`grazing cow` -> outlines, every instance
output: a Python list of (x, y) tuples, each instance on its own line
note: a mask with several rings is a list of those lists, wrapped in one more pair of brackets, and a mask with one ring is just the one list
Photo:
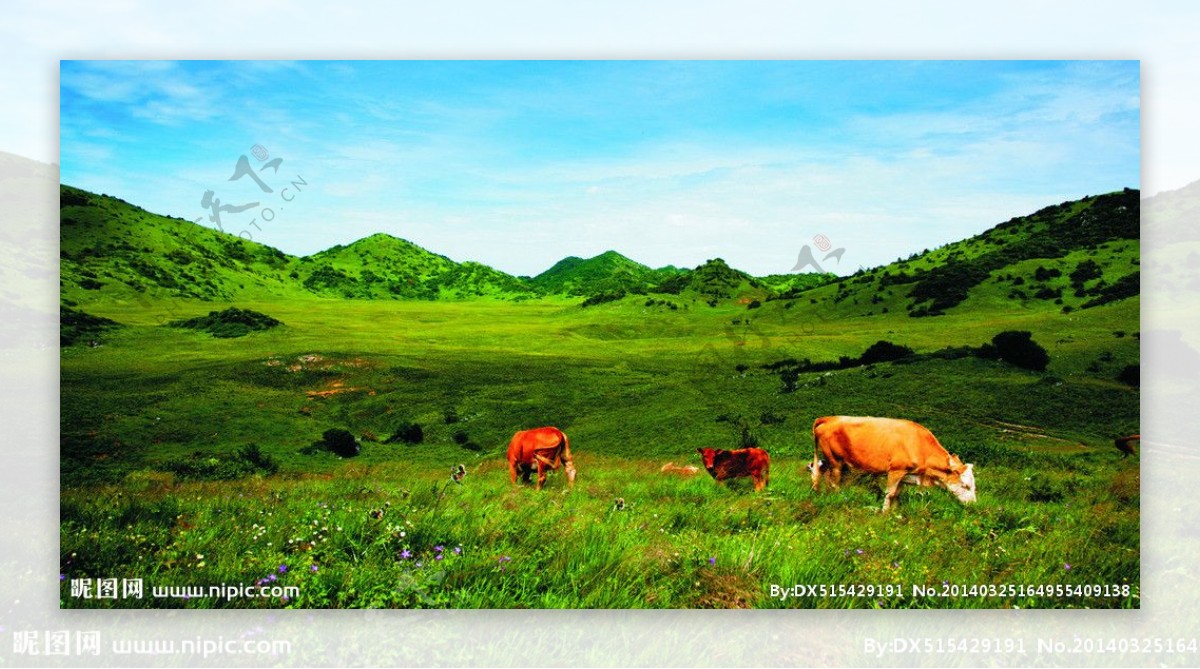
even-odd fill
[(680, 466), (675, 464), (672, 462), (668, 462), (661, 467), (661, 473), (666, 474), (674, 474), (683, 477), (691, 477), (698, 473), (699, 468), (693, 465)]
[(542, 489), (546, 479), (546, 471), (563, 465), (566, 472), (569, 486), (573, 487), (576, 474), (567, 436), (556, 427), (543, 427), (534, 429), (515, 432), (507, 452), (511, 481), (515, 486), (519, 472), (524, 483), (529, 483), (530, 476), (535, 469), (537, 473), (537, 490)]
[(847, 466), (874, 474), (887, 474), (887, 490), (882, 510), (887, 511), (897, 496), (902, 483), (926, 486), (936, 485), (947, 489), (962, 503), (976, 502), (976, 489), (972, 464), (963, 464), (958, 457), (947, 452), (928, 429), (912, 421), (886, 418), (838, 416), (817, 418), (813, 425), (815, 448), (814, 459), (810, 466), (814, 491), (818, 490), (823, 475), (836, 490), (839, 485), (843, 468)]
[(759, 491), (768, 484), (770, 456), (765, 450), (758, 448), (748, 448), (731, 451), (723, 449), (704, 448), (696, 450), (701, 456), (705, 468), (716, 481), (721, 482), (730, 478), (749, 476), (753, 479), (755, 491)]
[(1140, 433), (1128, 436), (1118, 438), (1114, 441), (1116, 448), (1122, 452), (1122, 458), (1137, 454), (1137, 448), (1131, 443), (1135, 441), (1140, 442)]

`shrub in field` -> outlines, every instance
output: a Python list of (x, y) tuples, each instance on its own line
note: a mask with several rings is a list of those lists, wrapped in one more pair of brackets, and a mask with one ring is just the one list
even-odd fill
[(422, 442), (424, 438), (423, 428), (420, 424), (406, 422), (401, 424), (395, 432), (385, 440), (385, 443), (394, 443), (401, 442), (409, 444), (418, 444)]
[(238, 456), (240, 460), (253, 466), (254, 467), (270, 474), (278, 472), (279, 466), (275, 459), (269, 455), (262, 452), (261, 448), (256, 443), (252, 443), (247, 445), (238, 451)]
[(910, 348), (902, 345), (898, 345), (888, 341), (880, 340), (868, 348), (858, 360), (858, 365), (866, 365), (881, 362), (896, 360), (913, 355), (914, 351)]
[(990, 344), (985, 344), (979, 351), (980, 357), (995, 359), (999, 359), (1019, 367), (1036, 371), (1044, 371), (1049, 363), (1049, 355), (1047, 351), (1033, 340), (1030, 331), (1005, 331), (996, 335)]
[(60, 346), (69, 346), (82, 339), (91, 339), (98, 338), (105, 330), (118, 327), (118, 323), (107, 318), (95, 316), (64, 306), (60, 306)]
[(259, 472), (270, 475), (278, 471), (279, 465), (272, 457), (262, 452), (258, 444), (249, 444), (239, 450), (232, 456), (221, 457), (211, 456), (205, 457), (204, 453), (196, 452), (189, 458), (169, 463), (164, 468), (182, 479), (203, 480), (230, 480), (245, 477)]
[(359, 454), (360, 450), (359, 444), (352, 434), (346, 430), (337, 428), (324, 431), (322, 437), (322, 441), (325, 447), (330, 451), (342, 457), (352, 457)]
[(1117, 380), (1128, 385), (1135, 387), (1140, 387), (1140, 364), (1134, 364), (1124, 367), (1118, 375)]
[(171, 327), (194, 329), (204, 331), (218, 338), (232, 338), (244, 336), (254, 331), (266, 330), (283, 324), (279, 320), (258, 312), (232, 307), (222, 311), (212, 311), (206, 316), (171, 322)]

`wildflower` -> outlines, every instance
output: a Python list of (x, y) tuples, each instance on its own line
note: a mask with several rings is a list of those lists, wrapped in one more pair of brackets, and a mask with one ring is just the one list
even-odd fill
[(423, 567), (423, 565), (421, 561), (417, 561), (416, 563), (415, 561), (415, 566), (418, 570), (419, 569)]
[(624, 510), (626, 505), (625, 500), (621, 497), (617, 497), (614, 501), (614, 509), (618, 511)]
[(439, 561), (443, 560), (445, 554), (441, 553), (437, 553), (435, 556), (435, 560)]
[(715, 566), (716, 564), (717, 558), (714, 556), (709, 558), (708, 562), (709, 562), (710, 566)]
[(315, 573), (319, 571), (319, 569), (318, 565), (314, 564), (310, 566), (310, 572)]
[(861, 549), (856, 549), (856, 554), (861, 555), (862, 555), (864, 551)]
[(462, 547), (463, 546), (459, 545), (453, 549), (453, 553), (456, 555), (461, 555), (463, 551)]
[(278, 567), (278, 571), (281, 575), (282, 574), (286, 573), (288, 571), (288, 567), (286, 564), (282, 564)]
[(460, 464), (452, 469), (451, 476), (451, 480), (456, 483), (461, 483), (466, 474), (466, 470), (464, 464)]
[(1064, 563), (1064, 570), (1069, 571), (1072, 569), (1072, 565), (1068, 563)]
[(61, 573), (60, 572), (59, 579), (60, 577), (60, 582), (65, 580), (66, 578), (65, 574)]
[(400, 558), (406, 560), (411, 558), (413, 554), (409, 549), (403, 549), (400, 554)]
[(275, 574), (271, 574), (266, 578), (271, 582), (273, 582), (277, 580), (277, 578)]

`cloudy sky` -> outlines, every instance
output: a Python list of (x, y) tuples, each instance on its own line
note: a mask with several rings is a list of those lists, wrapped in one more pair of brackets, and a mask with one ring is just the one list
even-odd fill
[(824, 62), (818, 61), (301, 61), (63, 61), (60, 68), (62, 182), (117, 196), (153, 211), (214, 226), (212, 207), (221, 207), (221, 228), (301, 256), (383, 231), (459, 260), (476, 260), (515, 274), (538, 274), (567, 254), (588, 257), (612, 248), (648, 265), (694, 266), (716, 256), (756, 275), (791, 271), (801, 248), (820, 233), (846, 252), (824, 268), (844, 274), (965, 237), (1050, 204), (1139, 184), (1140, 80), (1137, 61)]

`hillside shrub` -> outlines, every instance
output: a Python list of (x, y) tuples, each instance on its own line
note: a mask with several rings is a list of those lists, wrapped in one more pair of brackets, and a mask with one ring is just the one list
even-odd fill
[(1128, 385), (1135, 387), (1140, 387), (1140, 364), (1133, 364), (1124, 367), (1118, 375), (1117, 380)]
[(422, 426), (416, 423), (403, 422), (392, 435), (385, 440), (385, 443), (395, 443), (402, 442), (408, 444), (418, 444), (422, 442), (424, 438), (424, 434)]
[(264, 314), (258, 312), (233, 307), (219, 312), (213, 311), (205, 316), (171, 322), (170, 327), (194, 329), (204, 331), (218, 338), (233, 338), (247, 335), (252, 332), (266, 330), (282, 325), (280, 321)]
[(346, 430), (338, 428), (333, 428), (325, 431), (322, 436), (322, 443), (326, 449), (342, 457), (352, 457), (358, 455), (360, 451), (360, 446), (358, 442), (350, 432)]
[(1050, 359), (1047, 350), (1032, 340), (1030, 331), (1005, 331), (994, 336), (990, 344), (986, 344), (981, 348), (979, 353), (980, 357), (997, 359), (1022, 368), (1037, 371), (1044, 371), (1048, 365)]

